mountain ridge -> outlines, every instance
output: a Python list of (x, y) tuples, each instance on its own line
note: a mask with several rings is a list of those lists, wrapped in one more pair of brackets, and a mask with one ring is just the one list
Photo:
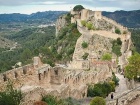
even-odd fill
[[(54, 22), (54, 20), (55, 22), (57, 18), (63, 14), (65, 14), (69, 12), (67, 11), (46, 11), (44, 12), (38, 12), (30, 14), (31, 15), (25, 14), (16, 13), (8, 14), (0, 14), (0, 23), (15, 22), (28, 22), (33, 20), (34, 19), (38, 21), (38, 19), (49, 19), (49, 20)], [(107, 17), (112, 19), (125, 26), (131, 28), (139, 28), (140, 26), (140, 19), (139, 21), (140, 15), (140, 10), (124, 11), (126, 10), (118, 10), (120, 11), (108, 12), (104, 11), (102, 12), (103, 16), (107, 16)], [(14, 18), (11, 18), (12, 17)]]

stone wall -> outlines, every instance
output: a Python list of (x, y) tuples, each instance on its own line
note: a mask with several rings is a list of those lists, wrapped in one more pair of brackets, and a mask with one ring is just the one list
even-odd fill
[(139, 97), (140, 97), (140, 87), (136, 88), (125, 93), (121, 94), (119, 94), (121, 95), (112, 100), (107, 100), (107, 105), (128, 105), (134, 101), (132, 100), (134, 100)]
[(24, 99), (23, 100), (22, 105), (33, 105), (34, 102), (40, 100), (43, 94), (44, 95), (50, 94), (52, 95), (63, 98), (72, 97), (77, 99), (81, 99), (87, 96), (87, 84), (92, 83), (94, 84), (101, 81), (105, 81), (107, 79), (112, 75), (110, 70), (109, 69), (108, 64), (104, 64), (100, 65), (96, 71), (92, 68), (93, 69), (85, 69), (84, 71), (84, 67), (81, 69), (70, 69), (57, 66), (53, 68), (51, 67), (47, 64), (42, 64), (39, 58), (37, 57), (36, 57), (32, 60), (34, 60), (34, 63), (5, 72), (0, 74), (0, 91), (2, 91), (4, 90), (7, 83), (8, 83), (8, 79), (12, 81), (15, 88), (17, 89), (21, 89), (24, 95)]

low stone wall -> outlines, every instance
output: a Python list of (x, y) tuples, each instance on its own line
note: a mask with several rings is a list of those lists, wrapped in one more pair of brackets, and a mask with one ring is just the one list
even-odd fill
[(140, 97), (140, 87), (139, 87), (137, 88), (136, 88), (127, 92), (127, 93), (122, 94), (113, 100), (107, 100), (107, 105), (127, 105), (131, 103), (132, 103), (132, 101), (139, 97)]

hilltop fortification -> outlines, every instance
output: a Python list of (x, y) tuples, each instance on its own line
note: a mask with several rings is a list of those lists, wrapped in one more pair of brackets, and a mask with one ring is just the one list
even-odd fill
[[(86, 67), (90, 67), (91, 66), (93, 61), (100, 61), (103, 55), (107, 53), (110, 53), (112, 56), (112, 62), (113, 62), (118, 65), (120, 65), (120, 66), (122, 70), (127, 63), (127, 59), (132, 53), (130, 49), (131, 45), (132, 45), (131, 38), (131, 34), (126, 27), (124, 27), (120, 24), (104, 16), (102, 16), (102, 12), (100, 11), (94, 11), (86, 9), (82, 9), (81, 11), (71, 11), (72, 16), (71, 19), (71, 23), (73, 23), (77, 24), (77, 27), (80, 33), (82, 34), (77, 41), (75, 48), (74, 55), (73, 53), (73, 58), (72, 67), (74, 67), (73, 64), (74, 66), (76, 61), (77, 63), (79, 60), (79, 64), (76, 65), (82, 65), (82, 60), (85, 64), (85, 60), (82, 59), (82, 56), (86, 53), (88, 53), (88, 56), (86, 60), (87, 62), (87, 64), (91, 64), (91, 65), (90, 65)], [(114, 54), (112, 50), (113, 50), (113, 40), (117, 40), (119, 37), (122, 42), (120, 50), (121, 54), (119, 55)], [(82, 43), (85, 42), (89, 45), (88, 46), (87, 48), (82, 48)], [(79, 68), (83, 68), (82, 66), (78, 66)], [(88, 26), (89, 25), (91, 26)], [(118, 31), (120, 32), (117, 32)], [(77, 66), (76, 67), (77, 69)]]
[[(131, 44), (131, 33), (127, 29), (127, 28), (106, 17), (102, 16), (101, 11), (94, 11), (86, 9), (82, 9), (81, 11), (71, 11), (71, 23), (77, 24), (77, 29), (82, 34), (78, 39), (76, 43), (73, 55), (72, 61), (65, 66), (58, 64), (54, 68), (47, 64), (42, 63), (39, 57), (34, 57), (33, 63), (22, 67), (16, 68), (0, 74), (0, 89), (1, 91), (5, 89), (5, 85), (7, 84), (9, 79), (13, 82), (15, 88), (20, 88), (25, 95), (24, 100), (22, 104), (25, 105), (32, 105), (36, 101), (40, 100), (43, 95), (49, 94), (64, 98), (68, 97), (72, 97), (77, 99), (81, 99), (87, 97), (87, 84), (95, 84), (99, 82), (107, 81), (112, 75), (112, 71), (116, 72), (118, 65), (122, 68), (127, 64), (127, 58), (132, 55), (130, 50)], [(62, 16), (57, 20), (56, 27), (56, 34), (58, 34), (65, 25), (68, 24), (64, 17)], [(119, 37), (121, 41), (121, 45), (120, 50), (121, 54), (118, 56), (112, 52), (113, 46), (113, 41), (118, 39)], [(112, 59), (109, 61), (103, 61), (102, 56), (107, 53), (112, 54)], [(83, 43), (87, 43), (85, 47), (82, 46)], [(81, 24), (83, 20), (84, 24)]]

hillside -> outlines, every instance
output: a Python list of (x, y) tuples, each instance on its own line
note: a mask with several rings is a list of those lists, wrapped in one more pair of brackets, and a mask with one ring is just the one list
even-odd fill
[[(48, 19), (50, 23), (50, 21), (51, 21), (55, 22), (58, 17), (59, 16), (68, 12), (60, 11), (49, 11), (47, 12), (40, 12), (29, 15), (21, 14), (1, 14), (0, 17), (1, 28), (1, 32), (0, 36), (2, 36), (9, 39), (19, 43), (20, 44), (20, 48), (16, 51), (10, 52), (5, 53), (7, 54), (1, 54), (1, 60), (0, 65), (3, 65), (3, 67), (1, 66), (2, 71), (10, 69), (12, 65), (19, 61), (22, 61), (24, 65), (25, 64), (30, 63), (31, 56), (32, 57), (37, 55), (40, 53), (44, 56), (43, 61), (43, 62), (47, 62), (52, 65), (54, 65), (54, 61), (55, 62), (63, 63), (71, 60), (74, 52), (76, 41), (77, 39), (80, 35), (77, 29), (74, 24), (67, 24), (64, 29), (63, 27), (59, 33), (57, 38), (55, 38), (55, 31), (54, 27), (38, 28), (37, 26), (43, 23), (43, 24), (47, 24), (48, 22), (43, 19)], [(129, 21), (130, 16), (132, 19), (138, 15), (139, 17), (139, 10), (135, 11), (128, 11), (130, 12), (125, 11), (107, 12), (103, 12), (103, 15), (110, 16), (111, 18), (118, 19), (124, 16), (126, 18), (123, 14), (128, 15), (129, 13), (133, 14), (128, 17)], [(30, 52), (29, 57), (26, 58), (27, 62), (23, 61), (23, 57), (21, 57), (23, 52), (23, 49), (27, 49), (24, 51)], [(139, 51), (138, 46), (139, 46), (139, 42), (138, 42), (135, 37), (134, 43), (135, 41), (137, 51)], [(9, 42), (11, 43), (12, 42), (5, 39), (6, 44), (4, 44), (0, 46), (11, 45)], [(71, 16), (69, 14), (65, 17), (68, 22), (70, 22), (70, 18)], [(124, 22), (126, 21), (121, 21), (119, 22), (127, 25), (131, 22), (130, 21)], [(133, 26), (134, 26), (135, 22), (134, 20), (133, 24), (128, 25)], [(7, 62), (7, 65), (4, 65), (5, 62)], [(117, 14), (121, 15), (119, 18)], [(101, 28), (105, 27), (103, 24), (103, 26), (99, 28)], [(7, 28), (2, 28), (4, 27), (9, 27)], [(139, 21), (136, 23), (139, 24)], [(11, 23), (9, 25), (8, 21), (9, 22)], [(29, 23), (32, 22), (31, 24)], [(31, 26), (36, 26), (34, 27)], [(132, 35), (133, 37), (133, 32)]]
[(120, 23), (125, 26), (129, 28), (139, 28), (140, 26), (140, 10), (129, 11), (125, 11), (121, 10), (122, 11), (108, 12), (104, 12), (102, 13), (103, 15), (108, 17), (118, 22), (119, 23)]
[(55, 28), (51, 26), (50, 27), (42, 28), (38, 28), (26, 29), (10, 36), (8, 36), (9, 39), (17, 42), (20, 46), (16, 49), (11, 51), (1, 52), (0, 53), (0, 72), (3, 72), (12, 69), (12, 65), (13, 66), (18, 62), (22, 62), (22, 65), (24, 65), (28, 64), (32, 62), (32, 57), (37, 56), (38, 56), (40, 52), (41, 55), (46, 54), (44, 55), (49, 55), (50, 58), (52, 58), (51, 53), (49, 53), (49, 50), (47, 46), (51, 46), (49, 45), (52, 44), (52, 40), (54, 39), (55, 35)]
[[(106, 17), (102, 15), (101, 11), (92, 11), (88, 9), (85, 9), (80, 5), (73, 7), (75, 8), (65, 15), (60, 16), (57, 20), (56, 25), (56, 33), (55, 31), (55, 27), (51, 26), (39, 28), (39, 27), (24, 29), (16, 33), (9, 35), (4, 36), (11, 40), (18, 42), (20, 45), (16, 50), (10, 51), (0, 53), (0, 65), (2, 65), (0, 69), (1, 70), (3, 79), (0, 87), (4, 87), (2, 85), (5, 84), (8, 79), (13, 80), (15, 88), (21, 88), (22, 91), (26, 93), (23, 100), (23, 105), (31, 105), (38, 99), (42, 99), (44, 102), (43, 95), (50, 94), (54, 96), (58, 96), (64, 98), (71, 97), (75, 99), (82, 99), (87, 97), (91, 97), (100, 96), (106, 98), (110, 93), (115, 91), (115, 86), (117, 86), (119, 79), (115, 75), (116, 70), (117, 72), (118, 67), (123, 70), (127, 63), (127, 58), (132, 55), (131, 50), (131, 34), (128, 29), (113, 20)], [(19, 62), (22, 62), (22, 68), (15, 64)], [(119, 92), (121, 93), (128, 89), (124, 89)], [(6, 71), (13, 68), (17, 68), (12, 70)], [(69, 105), (69, 103), (64, 104), (62, 105)], [(70, 105), (76, 105), (75, 103)], [(95, 86), (96, 88), (94, 92)], [(61, 103), (57, 105), (61, 105)], [(28, 98), (25, 97), (28, 96)], [(47, 97), (46, 96), (45, 101)]]
[(5, 38), (0, 36), (0, 48), (9, 48), (13, 46), (14, 42)]
[[(16, 13), (10, 14), (0, 14), (0, 48), (4, 48), (5, 47), (7, 48), (12, 46), (14, 42), (11, 41), (7, 39), (6, 38), (10, 36), (16, 34), (16, 35), (20, 34), (17, 32), (21, 31), (20, 33), (22, 32), (23, 35), (23, 32), (25, 36), (26, 32), (24, 29), (26, 29), (30, 30), (31, 28), (46, 27), (49, 25), (54, 25), (55, 22), (57, 18), (61, 15), (67, 13), (64, 11), (47, 11), (45, 12), (40, 12), (34, 13), (29, 15)], [(21, 35), (17, 36), (20, 37), (20, 36)], [(29, 32), (28, 34), (30, 34)]]
[(31, 15), (23, 14), (16, 13), (10, 14), (0, 14), (0, 23), (4, 23), (15, 22), (25, 22), (30, 23), (35, 22), (39, 22), (45, 19), (47, 20), (45, 21), (54, 21), (61, 15), (67, 12), (65, 11), (47, 11), (45, 12), (40, 12), (29, 14)]

